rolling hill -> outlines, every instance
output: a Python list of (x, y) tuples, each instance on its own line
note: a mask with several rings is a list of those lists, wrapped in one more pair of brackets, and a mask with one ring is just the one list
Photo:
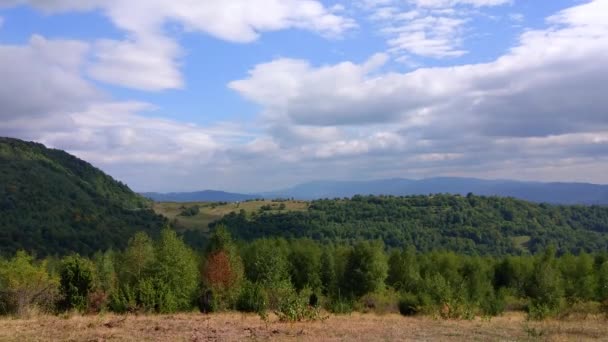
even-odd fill
[(414, 246), (420, 251), (447, 250), (459, 253), (499, 255), (538, 252), (553, 244), (561, 253), (602, 252), (608, 250), (608, 207), (596, 206), (538, 204), (516, 199), (492, 196), (438, 194), (399, 197), (393, 196), (355, 196), (349, 199), (327, 199), (310, 201), (307, 210), (291, 211), (259, 210), (255, 212), (239, 211), (235, 210), (209, 225), (211, 229), (219, 225), (227, 226), (237, 238), (248, 240), (267, 237), (308, 238), (326, 243), (354, 243), (361, 240), (381, 240), (389, 247), (399, 247)]
[(126, 185), (115, 180), (90, 164), (60, 150), (46, 148), (44, 145), (10, 138), (0, 138), (0, 254), (10, 255), (20, 248), (41, 255), (74, 253), (90, 254), (98, 250), (112, 247), (121, 248), (125, 246), (128, 238), (138, 231), (145, 231), (152, 235), (156, 235), (167, 220), (153, 212), (150, 208), (151, 202), (130, 190)]

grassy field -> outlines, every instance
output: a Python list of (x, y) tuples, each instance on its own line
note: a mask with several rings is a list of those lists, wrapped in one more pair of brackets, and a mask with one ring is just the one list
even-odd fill
[[(281, 204), (285, 205), (284, 211), (302, 211), (308, 209), (308, 203), (304, 201), (280, 201), (262, 200), (260, 201), (250, 201), (235, 203), (227, 203), (221, 204), (209, 202), (198, 202), (186, 203), (164, 202), (154, 203), (153, 208), (155, 212), (164, 216), (170, 219), (175, 229), (182, 230), (191, 230), (193, 229), (207, 231), (209, 223), (214, 221), (231, 212), (238, 212), (244, 209), (248, 215), (260, 211), (263, 206), (270, 206), (270, 212), (280, 212), (279, 208)], [(199, 206), (199, 213), (193, 216), (184, 216), (180, 215), (184, 209), (194, 206)]]
[(272, 318), (267, 322), (262, 321), (258, 316), (234, 313), (206, 315), (192, 313), (171, 315), (132, 315), (126, 316), (104, 315), (59, 317), (55, 316), (38, 316), (28, 319), (0, 319), (0, 341), (30, 341), (239, 341), (248, 340), (257, 341), (266, 340), (285, 341), (289, 340), (302, 341), (490, 341), (569, 341), (608, 340), (608, 323), (605, 318), (598, 317), (561, 321), (528, 322), (522, 313), (510, 313), (488, 320), (439, 320), (426, 317), (405, 317), (395, 314), (380, 315), (370, 314), (355, 314), (343, 316), (332, 316), (323, 321), (296, 323), (281, 323)]

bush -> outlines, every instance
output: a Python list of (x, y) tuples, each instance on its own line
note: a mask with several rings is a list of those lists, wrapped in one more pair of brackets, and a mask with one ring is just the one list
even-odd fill
[(15, 257), (7, 261), (0, 260), (0, 314), (15, 314), (19, 316), (26, 316), (33, 310), (40, 309), (47, 312), (52, 311), (56, 302), (59, 297), (58, 286), (58, 280), (50, 276), (46, 270), (46, 261), (39, 264), (34, 263), (33, 257), (21, 251), (16, 253)]
[(505, 311), (506, 307), (506, 296), (503, 290), (493, 291), (489, 294), (482, 300), (481, 300), (479, 304), (482, 314), (489, 316), (496, 316), (501, 314)]
[(65, 310), (76, 309), (84, 312), (87, 308), (89, 294), (93, 288), (94, 274), (94, 266), (90, 260), (83, 258), (78, 255), (72, 255), (64, 258), (61, 263), (60, 270), (60, 291), (63, 298), (60, 302), (60, 309)]
[(244, 312), (248, 312), (263, 313), (267, 311), (268, 307), (268, 297), (264, 289), (259, 284), (246, 281), (243, 285), (242, 289), (237, 301), (237, 310)]
[(399, 300), (398, 305), (399, 311), (402, 315), (407, 316), (412, 316), (418, 314), (420, 311), (420, 302), (419, 298), (415, 295), (410, 293), (404, 293)]
[(354, 310), (354, 301), (348, 298), (344, 298), (339, 296), (337, 297), (331, 297), (329, 301), (328, 301), (326, 305), (326, 309), (330, 312), (336, 314), (351, 314)]
[(365, 295), (358, 301), (357, 305), (360, 311), (367, 313), (368, 312), (373, 312), (378, 314), (395, 313), (399, 311), (398, 305), (399, 297), (397, 293), (392, 290), (384, 290), (371, 293)]
[(200, 211), (200, 210), (199, 206), (195, 205), (195, 206), (188, 207), (183, 209), (180, 213), (179, 216), (189, 217), (196, 216)]
[(279, 305), (275, 313), (281, 322), (287, 322), (306, 321), (322, 319), (319, 308), (309, 305), (309, 300), (311, 291), (307, 289), (297, 292), (293, 289), (284, 292), (279, 301)]

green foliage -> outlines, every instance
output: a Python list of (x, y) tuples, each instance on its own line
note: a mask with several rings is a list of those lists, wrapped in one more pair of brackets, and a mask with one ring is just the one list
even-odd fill
[(62, 298), (60, 305), (60, 309), (65, 310), (75, 309), (84, 312), (87, 308), (89, 293), (93, 290), (95, 275), (95, 271), (94, 264), (88, 259), (76, 255), (72, 255), (64, 258), (61, 263), (60, 272), (60, 290)]
[(120, 266), (118, 290), (112, 294), (110, 306), (114, 310), (119, 312), (146, 311), (160, 312), (165, 313), (191, 309), (195, 301), (199, 286), (199, 277), (198, 262), (194, 254), (174, 232), (168, 229), (164, 229), (158, 242), (154, 243), (145, 233), (139, 233), (130, 239), (128, 247), (119, 259)]
[(257, 283), (253, 283), (249, 281), (245, 281), (242, 286), (240, 294), (238, 298), (236, 307), (238, 311), (247, 312), (254, 312), (260, 314), (265, 313), (268, 308), (268, 297), (264, 289), (261, 285)]
[(182, 239), (178, 237), (174, 231), (168, 229), (164, 229), (155, 250), (156, 260), (154, 267), (154, 277), (157, 281), (157, 288), (160, 292), (161, 304), (159, 308), (159, 312), (171, 312), (179, 310), (186, 310), (192, 307), (197, 291), (199, 284), (199, 273), (197, 264), (197, 260), (192, 250), (186, 246)]
[(343, 279), (342, 288), (345, 293), (357, 298), (363, 296), (364, 294), (383, 289), (384, 283), (387, 276), (388, 268), (385, 254), (381, 243), (373, 242), (359, 242), (353, 249), (349, 256), (344, 273), (345, 275)]
[(45, 311), (51, 311), (58, 296), (58, 280), (49, 274), (46, 269), (47, 263), (44, 261), (40, 263), (35, 262), (33, 257), (23, 251), (19, 251), (11, 260), (4, 260), (0, 259), (0, 314), (15, 314), (19, 316), (25, 316), (32, 310), (36, 308)]
[(320, 266), (319, 275), (321, 283), (322, 291), (323, 295), (328, 295), (335, 292), (337, 287), (337, 283), (336, 268), (335, 263), (334, 256), (328, 248), (324, 248), (320, 260)]
[(0, 255), (8, 256), (14, 254), (18, 249), (33, 252), (40, 256), (53, 255), (67, 255), (75, 252), (84, 255), (92, 255), (95, 251), (107, 249), (111, 247), (121, 249), (125, 247), (127, 239), (138, 231), (144, 231), (154, 236), (158, 235), (165, 219), (153, 213), (149, 208), (149, 201), (131, 191), (127, 186), (117, 181), (91, 165), (63, 151), (46, 148), (42, 145), (9, 138), (0, 138)]
[(404, 292), (398, 302), (399, 312), (405, 316), (410, 316), (418, 314), (420, 311), (420, 301), (418, 296), (408, 292)]
[(319, 308), (309, 305), (309, 298), (312, 291), (308, 290), (298, 292), (291, 288), (286, 288), (280, 298), (277, 309), (274, 311), (281, 322), (290, 322), (307, 321), (323, 319)]
[(356, 304), (359, 311), (366, 312), (372, 312), (379, 314), (395, 313), (399, 311), (398, 305), (400, 297), (397, 291), (390, 288), (366, 294), (360, 298)]
[(320, 272), (321, 264), (321, 248), (314, 241), (307, 239), (298, 239), (300, 240), (295, 240), (290, 243), (290, 252), (288, 256), (288, 260), (290, 265), (290, 270), (291, 280), (296, 290), (299, 291), (307, 287), (313, 289), (319, 289), (321, 286)]
[(598, 275), (598, 300), (602, 302), (606, 302), (608, 305), (608, 261), (605, 261), (599, 266), (597, 271)]
[(529, 316), (533, 319), (542, 319), (556, 314), (561, 306), (564, 294), (562, 283), (563, 279), (557, 267), (557, 263), (555, 259), (555, 248), (548, 248), (543, 254), (537, 257), (534, 265), (534, 269), (527, 289), (527, 293), (530, 299), (529, 310)]
[(380, 241), (357, 242), (353, 245), (323, 245), (310, 239), (265, 239), (235, 244), (227, 230), (220, 227), (213, 232), (201, 261), (172, 230), (165, 229), (155, 241), (143, 232), (129, 239), (127, 248), (121, 252), (108, 251), (96, 253), (92, 259), (74, 255), (61, 259), (49, 258), (39, 263), (22, 251), (9, 260), (0, 259), (0, 310), (4, 313), (28, 312), (28, 308), (39, 307), (52, 310), (59, 287), (63, 299), (56, 308), (63, 310), (74, 308), (91, 312), (100, 312), (107, 308), (116, 312), (144, 312), (165, 313), (192, 310), (197, 300), (203, 312), (235, 309), (247, 312), (256, 312), (266, 320), (268, 312), (274, 312), (280, 320), (289, 322), (324, 318), (319, 314), (322, 307), (333, 313), (349, 313), (353, 311), (384, 313), (398, 311), (405, 315), (425, 314), (448, 319), (471, 319), (476, 316), (499, 316), (505, 309), (527, 310), (530, 319), (595, 314), (608, 311), (606, 283), (608, 276), (608, 257), (605, 253), (558, 256), (554, 247), (536, 255), (508, 257), (476, 256), (437, 251), (419, 253), (413, 247), (387, 252)]
[(259, 239), (246, 246), (243, 252), (243, 259), (245, 267), (245, 273), (249, 281), (258, 282), (268, 287), (273, 287), (289, 280), (288, 244), (285, 240), (275, 239)]
[(225, 224), (236, 237), (247, 241), (265, 237), (310, 238), (324, 243), (353, 244), (360, 240), (381, 240), (389, 247), (414, 246), (417, 251), (450, 250), (460, 254), (517, 255), (542, 251), (550, 244), (556, 244), (560, 253), (570, 252), (575, 253), (604, 251), (608, 249), (608, 208), (599, 206), (559, 206), (531, 203), (510, 198), (438, 194), (429, 196), (410, 196), (404, 197), (382, 196), (356, 196), (351, 199), (328, 199), (311, 201), (307, 211), (269, 211), (262, 215), (250, 215), (229, 214), (209, 226)]
[(194, 205), (194, 206), (187, 207), (183, 209), (179, 215), (182, 216), (188, 217), (195, 216), (200, 213), (200, 209), (198, 205)]

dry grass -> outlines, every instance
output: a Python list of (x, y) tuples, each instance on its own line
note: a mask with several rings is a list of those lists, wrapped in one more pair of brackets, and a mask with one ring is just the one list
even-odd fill
[(253, 315), (230, 313), (205, 315), (193, 314), (124, 316), (111, 315), (58, 317), (54, 316), (40, 316), (27, 319), (0, 319), (0, 341), (7, 341), (171, 341), (231, 341), (256, 340), (339, 341), (402, 341), (406, 340), (423, 341), (505, 341), (534, 340), (563, 341), (608, 340), (608, 329), (606, 320), (600, 317), (566, 321), (527, 322), (522, 313), (511, 313), (489, 320), (477, 319), (472, 321), (436, 320), (429, 317), (418, 317), (408, 318), (393, 314), (380, 316), (372, 314), (355, 314), (348, 316), (332, 316), (323, 321), (288, 324), (276, 322), (272, 317), (268, 323)]
[[(176, 229), (200, 229), (207, 232), (209, 223), (210, 223), (232, 212), (238, 213), (241, 209), (245, 210), (247, 214), (258, 212), (263, 205), (270, 205), (277, 208), (281, 203), (285, 204), (285, 211), (302, 211), (308, 209), (308, 203), (304, 201), (289, 201), (279, 202), (267, 200), (265, 201), (251, 201), (236, 203), (230, 203), (219, 205), (213, 203), (205, 202), (186, 203), (164, 202), (154, 203), (153, 208), (155, 212), (164, 216), (171, 220), (175, 220)], [(189, 217), (180, 216), (183, 207), (189, 207), (194, 205), (198, 205), (200, 210), (197, 215)], [(271, 212), (277, 212), (276, 209)]]

